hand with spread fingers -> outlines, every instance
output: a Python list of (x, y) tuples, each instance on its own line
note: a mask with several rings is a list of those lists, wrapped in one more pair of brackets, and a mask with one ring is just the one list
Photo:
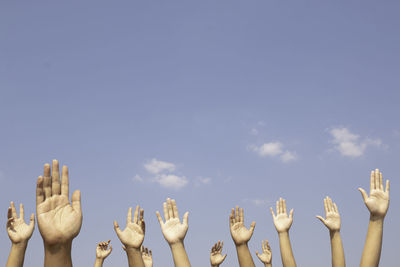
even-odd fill
[(276, 212), (277, 212), (276, 216), (272, 208), (270, 208), (273, 219), (274, 224), (279, 236), (281, 257), (283, 267), (297, 267), (295, 260), (292, 249), (289, 236), (289, 230), (293, 222), (293, 208), (290, 212), (288, 217), (287, 212), (286, 201), (281, 198), (276, 202)]
[(324, 204), (326, 219), (320, 216), (316, 216), (329, 230), (331, 243), (332, 267), (345, 267), (345, 260), (344, 251), (340, 234), (341, 222), (340, 216), (336, 204), (332, 202), (332, 198), (326, 197), (324, 200)]
[(165, 239), (168, 243), (171, 249), (175, 267), (186, 267), (190, 266), (190, 262), (185, 249), (184, 244), (184, 239), (188, 230), (188, 212), (185, 213), (181, 222), (175, 200), (168, 198), (167, 197), (167, 201), (163, 203), (163, 207), (165, 223), (163, 220), (159, 212), (156, 212), (157, 217), (160, 224), (161, 230)]
[(236, 247), (239, 264), (242, 267), (255, 266), (255, 265), (248, 247), (248, 242), (251, 238), (253, 234), (255, 228), (255, 224), (254, 220), (248, 230), (244, 225), (244, 219), (243, 208), (236, 207), (236, 209), (232, 208), (230, 216), (229, 215), (230, 231), (231, 235)]
[(386, 186), (384, 189), (383, 175), (377, 168), (375, 171), (371, 171), (370, 180), (370, 195), (368, 195), (363, 188), (358, 188), (362, 195), (364, 202), (370, 213), (370, 218), (366, 240), (361, 260), (360, 267), (377, 267), (379, 264), (382, 246), (383, 228), (384, 219), (387, 213), (389, 206), (389, 192), (390, 184), (388, 179), (386, 182)]
[(234, 208), (232, 208), (230, 216), (230, 232), (233, 240), (236, 245), (240, 245), (245, 244), (250, 240), (253, 234), (255, 226), (255, 222), (252, 222), (250, 227), (248, 230), (244, 225), (244, 221), (243, 208), (240, 208), (240, 212), (239, 213), (239, 208), (240, 207), (236, 206), (236, 213)]
[(273, 221), (276, 229), (279, 233), (284, 232), (288, 232), (292, 224), (293, 220), (293, 208), (290, 212), (288, 217), (288, 213), (287, 215), (286, 201), (284, 199), (280, 198), (276, 203), (276, 210), (277, 214), (275, 215), (273, 210), (272, 207), (270, 209), (273, 217)]
[(36, 206), (38, 226), (44, 242), (45, 248), (45, 266), (72, 266), (71, 253), (71, 247), (72, 241), (79, 233), (82, 225), (81, 194), (77, 189), (72, 195), (70, 204), (69, 195), (69, 176), (67, 166), (63, 166), (61, 176), (61, 184), (60, 181), (59, 164), (57, 160), (53, 160), (51, 169), (49, 164), (44, 164), (44, 174), (38, 178), (36, 192)]
[(341, 221), (339, 213), (336, 204), (332, 202), (332, 199), (328, 197), (327, 196), (324, 200), (325, 216), (326, 216), (325, 220), (324, 218), (320, 216), (315, 216), (331, 231), (340, 231), (341, 223)]
[(141, 245), (141, 249), (142, 257), (145, 267), (153, 267), (152, 251), (146, 247), (142, 246)]
[(11, 250), (8, 259), (6, 267), (22, 267), (23, 265), (25, 253), (27, 246), (29, 240), (32, 235), (34, 229), (35, 219), (34, 214), (31, 215), (29, 225), (26, 224), (24, 220), (24, 208), (22, 204), (20, 204), (20, 213), (18, 217), (18, 215), (13, 201), (12, 203), (11, 201), (7, 216), (8, 217), (7, 224), (7, 232), (12, 244)]
[(139, 266), (143, 267), (144, 263), (142, 259), (140, 248), (144, 240), (145, 233), (144, 210), (138, 205), (135, 209), (133, 219), (132, 221), (132, 208), (130, 207), (128, 211), (127, 218), (126, 228), (122, 231), (119, 227), (118, 223), (114, 220), (114, 228), (116, 232), (118, 237), (124, 246), (127, 254), (129, 266)]
[(256, 254), (262, 263), (267, 267), (271, 267), (272, 265), (272, 252), (270, 246), (268, 242), (268, 240), (264, 240), (266, 241), (262, 241), (262, 250), (263, 250), (262, 254), (259, 254), (258, 250), (257, 252), (256, 250)]
[(210, 258), (210, 262), (212, 267), (218, 267), (225, 259), (227, 255), (222, 255), (223, 242), (219, 241), (217, 242), (219, 243), (215, 243), (211, 250)]
[(109, 256), (112, 251), (112, 247), (110, 243), (110, 240), (106, 241), (108, 242), (99, 242), (96, 248), (96, 259), (94, 267), (100, 267), (102, 266), (105, 259), (106, 258)]

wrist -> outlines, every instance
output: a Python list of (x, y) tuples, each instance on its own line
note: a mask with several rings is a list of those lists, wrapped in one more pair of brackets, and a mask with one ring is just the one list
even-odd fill
[(104, 262), (104, 258), (101, 258), (96, 256), (96, 263), (98, 263), (102, 264)]
[(21, 250), (23, 249), (24, 251), (27, 247), (27, 245), (28, 241), (26, 240), (27, 241), (16, 242), (12, 242), (12, 249)]
[(171, 249), (184, 248), (184, 244), (183, 241), (177, 241), (179, 242), (169, 243), (169, 245)]
[(265, 267), (272, 267), (272, 263), (265, 263)]
[(241, 243), (235, 243), (236, 248), (247, 247), (248, 247), (248, 241)]
[(384, 215), (378, 215), (370, 214), (370, 221), (383, 221), (384, 219), (386, 214)]
[(278, 231), (279, 238), (281, 236), (289, 235), (289, 231), (287, 230), (283, 231)]

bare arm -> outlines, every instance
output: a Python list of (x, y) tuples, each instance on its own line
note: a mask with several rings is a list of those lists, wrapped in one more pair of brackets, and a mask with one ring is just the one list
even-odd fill
[(34, 228), (34, 214), (31, 215), (30, 219), (30, 223), (31, 224), (27, 225), (24, 220), (24, 209), (22, 204), (20, 204), (20, 216), (18, 216), (15, 206), (13, 202), (11, 202), (8, 211), (7, 231), (10, 239), (12, 243), (11, 250), (7, 262), (6, 267), (23, 267), (25, 253), (27, 246), (29, 240), (32, 235)]
[(276, 209), (277, 215), (275, 215), (271, 207), (271, 212), (273, 219), (274, 224), (279, 236), (281, 256), (282, 260), (283, 267), (296, 267), (296, 264), (291, 245), (289, 235), (289, 230), (292, 224), (293, 220), (293, 208), (290, 212), (288, 217), (287, 213), (286, 202), (284, 199), (280, 198), (280, 200), (276, 202)]
[(175, 200), (172, 200), (168, 198), (166, 202), (163, 203), (163, 207), (165, 223), (158, 211), (156, 213), (163, 235), (165, 239), (168, 243), (170, 247), (174, 261), (175, 267), (186, 267), (191, 266), (184, 245), (184, 239), (186, 235), (188, 228), (188, 217), (189, 213), (187, 211), (183, 217), (182, 223), (181, 223), (178, 211)]
[(142, 257), (140, 249), (144, 239), (145, 231), (145, 225), (143, 217), (145, 211), (141, 210), (139, 206), (136, 206), (132, 221), (132, 208), (129, 208), (127, 216), (127, 221), (126, 228), (122, 231), (119, 227), (118, 223), (114, 220), (114, 228), (116, 232), (118, 237), (124, 246), (127, 254), (128, 261), (129, 267), (144, 267), (144, 263)]
[(343, 247), (341, 238), (340, 234), (341, 222), (340, 216), (336, 205), (328, 196), (324, 200), (324, 204), (326, 219), (322, 218), (320, 215), (316, 217), (329, 229), (331, 245), (332, 263), (332, 267), (345, 267), (345, 259)]
[(386, 187), (384, 191), (382, 173), (377, 169), (371, 172), (370, 183), (370, 196), (368, 196), (364, 189), (359, 188), (365, 204), (370, 212), (370, 218), (366, 240), (361, 260), (360, 267), (377, 267), (379, 264), (382, 246), (383, 226), (385, 216), (389, 207), (389, 180), (386, 181)]
[(69, 199), (69, 178), (67, 165), (62, 167), (61, 182), (60, 182), (59, 165), (57, 160), (53, 160), (51, 169), (49, 164), (44, 164), (44, 174), (38, 178), (36, 192), (36, 204), (38, 227), (43, 239), (45, 252), (44, 267), (72, 267), (71, 250), (72, 242), (75, 237), (79, 234), (82, 222), (81, 199), (81, 194), (78, 189), (72, 194), (71, 203)]
[(243, 209), (241, 208), (239, 213), (239, 208), (240, 207), (236, 206), (236, 213), (233, 207), (229, 218), (230, 224), (230, 230), (232, 238), (235, 244), (239, 263), (239, 266), (244, 267), (255, 266), (255, 265), (248, 247), (248, 242), (251, 238), (254, 231), (255, 226), (255, 222), (252, 222), (250, 227), (248, 230), (244, 225), (244, 220)]

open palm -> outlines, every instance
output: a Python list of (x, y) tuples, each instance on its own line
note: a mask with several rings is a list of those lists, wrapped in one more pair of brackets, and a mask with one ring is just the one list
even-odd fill
[(30, 220), (30, 224), (28, 225), (25, 223), (24, 218), (24, 213), (23, 206), (24, 205), (20, 204), (20, 216), (18, 217), (15, 207), (13, 202), (11, 202), (11, 205), (8, 210), (7, 232), (11, 241), (15, 244), (28, 241), (32, 235), (34, 228), (34, 216), (32, 213)]
[(233, 207), (229, 217), (230, 223), (230, 232), (233, 240), (236, 245), (240, 245), (248, 242), (251, 238), (254, 231), (255, 226), (255, 222), (252, 222), (250, 227), (248, 230), (244, 225), (244, 221), (243, 208), (241, 208), (239, 213), (239, 208), (240, 207), (236, 206), (236, 213)]
[(339, 212), (335, 203), (333, 203), (332, 199), (328, 197), (327, 196), (324, 200), (324, 206), (326, 217), (325, 219), (320, 216), (315, 216), (331, 231), (339, 231), (341, 226), (341, 221)]
[(273, 217), (273, 222), (278, 233), (289, 231), (293, 221), (293, 208), (290, 212), (288, 217), (288, 213), (287, 215), (286, 201), (284, 199), (280, 198), (280, 200), (276, 202), (276, 209), (277, 215), (275, 215), (273, 210), (271, 207), (271, 213)]
[(225, 259), (227, 255), (222, 255), (223, 242), (219, 241), (211, 248), (210, 260), (211, 266), (219, 266)]
[(123, 245), (127, 248), (129, 247), (139, 249), (144, 241), (145, 231), (145, 225), (143, 217), (145, 211), (140, 210), (140, 206), (136, 206), (134, 216), (132, 221), (132, 208), (129, 208), (127, 218), (127, 223), (125, 229), (121, 231), (117, 222), (114, 220), (114, 227), (118, 237)]

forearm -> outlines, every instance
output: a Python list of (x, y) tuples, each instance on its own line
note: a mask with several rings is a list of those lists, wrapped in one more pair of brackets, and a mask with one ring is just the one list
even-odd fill
[(340, 231), (330, 231), (331, 248), (332, 262), (332, 267), (345, 267), (345, 259), (343, 247), (341, 238), (340, 233)]
[(12, 245), (9, 256), (7, 262), (6, 267), (22, 267), (24, 262), (24, 258), (27, 245), (27, 243), (22, 243), (16, 244), (12, 243)]
[(54, 245), (49, 245), (45, 244), (44, 246), (45, 248), (45, 252), (44, 267), (55, 267), (53, 266), (62, 267), (72, 267), (71, 250), (72, 245), (72, 241), (67, 243)]
[(252, 258), (251, 254), (248, 247), (247, 243), (239, 245), (236, 245), (236, 249), (238, 258), (239, 264), (240, 267), (249, 267), (253, 266), (254, 267), (255, 265)]
[(384, 218), (374, 218), (371, 216), (369, 223), (367, 235), (365, 244), (361, 260), (360, 267), (377, 267), (379, 264), (382, 244), (383, 226)]
[(183, 241), (178, 243), (172, 244), (170, 246), (174, 262), (175, 267), (186, 267), (191, 266), (190, 263), (190, 262), (185, 249)]
[(272, 263), (267, 264), (269, 263), (265, 264), (265, 267), (272, 267)]
[(280, 248), (281, 255), (283, 267), (296, 267), (296, 263), (294, 258), (288, 232), (280, 232), (282, 233), (277, 233), (279, 234)]
[(96, 256), (96, 258), (95, 262), (94, 267), (102, 267), (103, 265), (104, 259), (98, 258)]
[(139, 248), (127, 248), (126, 251), (127, 254), (129, 267), (144, 267), (144, 264), (141, 253)]

